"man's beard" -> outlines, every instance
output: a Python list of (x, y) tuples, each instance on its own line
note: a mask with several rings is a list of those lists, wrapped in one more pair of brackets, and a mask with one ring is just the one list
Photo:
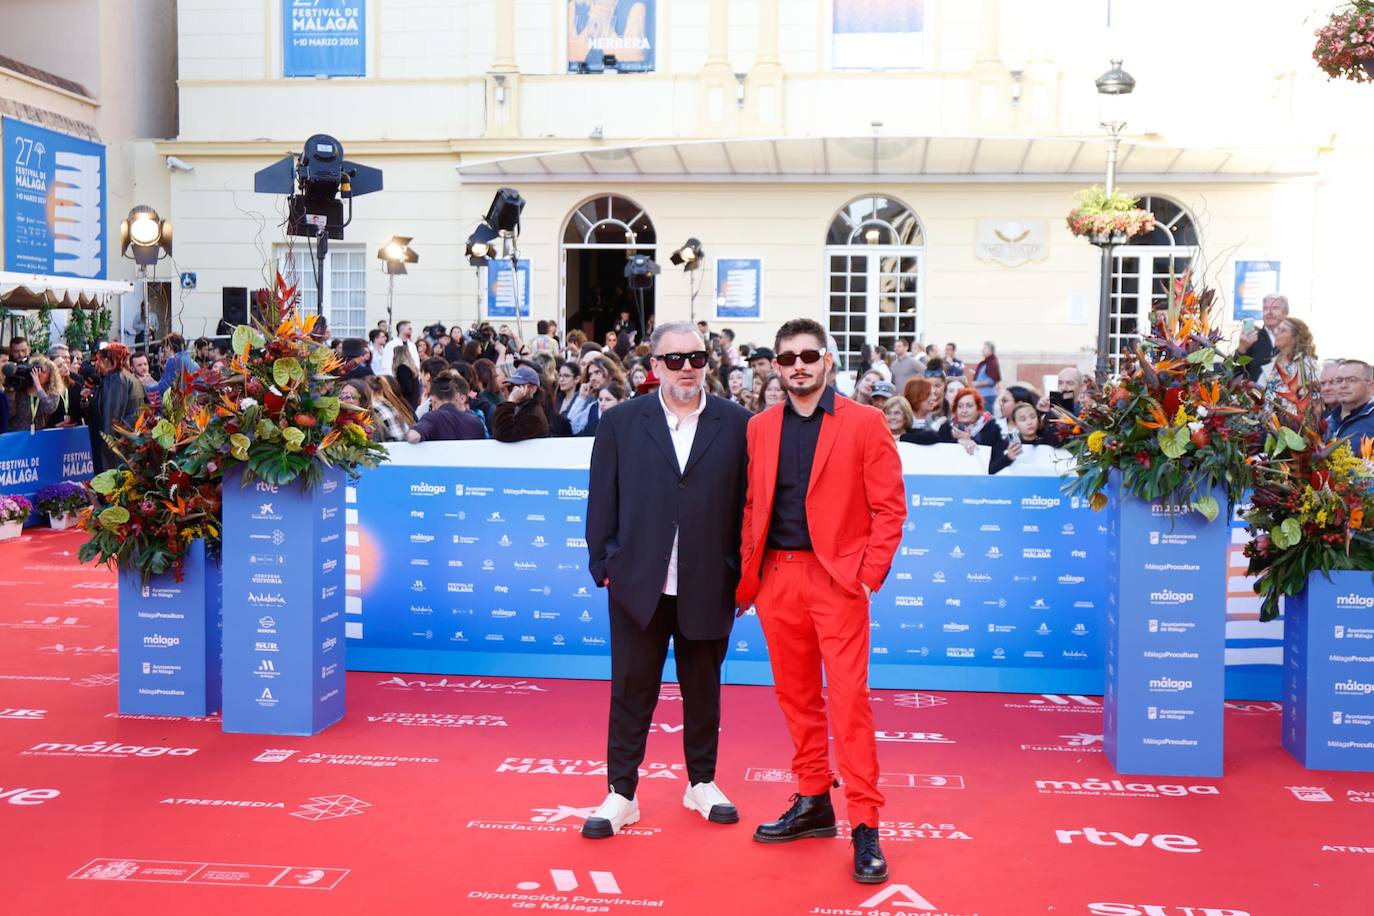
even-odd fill
[(812, 382), (808, 384), (797, 382), (790, 378), (783, 379), (786, 388), (789, 393), (804, 397), (813, 393), (820, 389), (825, 384), (825, 376), (821, 375), (814, 378)]
[(698, 400), (702, 389), (702, 381), (696, 381), (683, 385), (673, 385), (667, 386), (669, 396), (674, 400), (680, 403), (685, 403)]

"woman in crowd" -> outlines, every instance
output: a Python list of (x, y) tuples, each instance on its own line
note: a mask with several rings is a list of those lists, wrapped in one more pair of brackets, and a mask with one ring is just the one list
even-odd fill
[(569, 422), (574, 435), (594, 435), (599, 413), (597, 398), (599, 391), (612, 380), (618, 382), (623, 392), (625, 383), (620, 367), (602, 354), (591, 354), (586, 359), (583, 371), (582, 382), (578, 390), (578, 396), (568, 415)]
[(911, 429), (927, 430), (932, 431), (937, 430), (944, 420), (940, 412), (943, 405), (941, 390), (937, 391), (933, 382), (938, 380), (917, 377), (908, 380), (904, 388), (903, 397), (912, 409), (913, 413)]
[(26, 389), (13, 391), (8, 431), (34, 431), (46, 428), (49, 416), (61, 408), (61, 401), (66, 388), (60, 373), (49, 358), (41, 354), (33, 354), (27, 359), (32, 368), (30, 374), (31, 382)]
[(1057, 447), (1058, 443), (1054, 424), (1046, 422), (1033, 403), (1019, 401), (1014, 405), (1011, 420), (1011, 434), (1014, 441), (1018, 441), (1024, 446), (1039, 445)]
[(973, 385), (978, 391), (985, 405), (991, 403), (996, 395), (997, 388), (1002, 380), (999, 363), (995, 353), (995, 344), (991, 341), (985, 341), (983, 348), (983, 357), (974, 370)]
[(1041, 399), (1040, 393), (1031, 386), (1024, 383), (1017, 382), (999, 386), (994, 413), (998, 426), (1003, 434), (1007, 435), (1012, 429), (1012, 413), (1017, 404), (1024, 403), (1037, 404)]
[(1266, 398), (1272, 400), (1276, 392), (1288, 390), (1282, 376), (1294, 379), (1294, 384), (1300, 386), (1303, 396), (1319, 384), (1319, 369), (1313, 336), (1307, 324), (1299, 319), (1290, 317), (1282, 320), (1274, 330), (1275, 357), (1261, 372), (1257, 384), (1264, 389)]
[(966, 386), (962, 380), (957, 378), (946, 377), (943, 399), (946, 406), (945, 416), (948, 418), (953, 416), (954, 400), (959, 391), (964, 390)]
[(482, 414), (486, 428), (490, 429), (495, 409), (502, 401), (502, 376), (495, 363), (491, 360), (484, 357), (477, 360), (472, 366), (476, 381), (476, 386), (469, 395), (469, 406)]
[(871, 406), (872, 400), (873, 385), (882, 380), (881, 375), (870, 369), (860, 375), (854, 389), (853, 400), (858, 403)]
[[(413, 410), (418, 408), (422, 395), (419, 366), (415, 363), (406, 346), (393, 347), (392, 366), (392, 374), (396, 381), (403, 397)], [(422, 357), (423, 360), (431, 357)]]
[(971, 454), (978, 445), (990, 447), (992, 453), (988, 473), (996, 473), (1011, 463), (1020, 453), (1020, 446), (1014, 443), (1009, 450), (992, 416), (985, 408), (981, 395), (975, 388), (962, 388), (955, 393), (951, 419), (936, 434), (937, 441), (961, 444)]
[(776, 374), (769, 374), (762, 384), (762, 393), (757, 410), (760, 412), (783, 402), (786, 398), (786, 392), (781, 377)]
[(947, 420), (949, 413), (949, 406), (946, 398), (948, 379), (942, 373), (937, 376), (926, 376), (932, 387), (932, 396), (935, 405), (931, 410), (932, 415), (939, 418), (941, 422)]
[(906, 398), (901, 396), (888, 398), (883, 407), (883, 412), (889, 429), (895, 440), (900, 440), (905, 434), (911, 430), (914, 420), (914, 413)]
[(612, 380), (602, 387), (597, 394), (598, 410), (598, 416), (603, 415), (611, 409), (626, 400), (627, 393), (625, 387), (620, 382)]
[(630, 392), (631, 397), (636, 396), (640, 386), (644, 384), (647, 379), (649, 371), (642, 360), (636, 359), (632, 364), (629, 372)]
[(421, 337), (416, 343), (416, 347), (417, 353), (421, 362), (435, 355), (433, 346), (427, 337)]
[(580, 378), (580, 373), (576, 362), (560, 361), (555, 381), (555, 390), (552, 402), (555, 411), (566, 417), (577, 397), (577, 389)]
[(390, 377), (373, 375), (357, 381), (364, 381), (371, 395), (368, 406), (372, 413), (376, 422), (375, 437), (379, 441), (404, 441), (406, 431), (417, 419), (406, 401), (400, 395), (394, 380)]
[[(363, 378), (345, 380), (338, 390), (337, 396), (341, 405), (341, 411), (355, 410), (361, 413), (371, 415), (371, 438), (375, 441), (398, 441), (393, 439), (389, 440), (382, 419), (373, 408), (373, 398), (371, 389)], [(403, 432), (400, 440), (404, 439)]]
[(58, 397), (58, 406), (48, 415), (47, 428), (81, 425), (84, 423), (80, 394), (81, 382), (79, 378), (73, 378), (71, 364), (66, 351), (58, 347), (51, 359), (62, 384), (62, 390)]
[(745, 388), (745, 381), (752, 370), (739, 366), (732, 366), (728, 368), (727, 383), (727, 388), (730, 400), (742, 406), (753, 413), (755, 404), (752, 389)]

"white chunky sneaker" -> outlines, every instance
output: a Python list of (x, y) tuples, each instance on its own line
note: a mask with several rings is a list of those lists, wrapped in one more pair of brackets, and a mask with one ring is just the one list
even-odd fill
[(684, 807), (697, 812), (712, 823), (733, 824), (739, 821), (738, 810), (713, 782), (693, 784), (686, 791), (683, 798)]
[(608, 838), (619, 832), (623, 827), (637, 823), (641, 817), (637, 799), (627, 799), (612, 790), (594, 813), (586, 819), (582, 831), (582, 837), (594, 839)]

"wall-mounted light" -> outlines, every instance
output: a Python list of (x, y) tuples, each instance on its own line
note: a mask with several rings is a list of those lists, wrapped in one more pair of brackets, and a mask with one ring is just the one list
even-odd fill
[(497, 104), (504, 104), (506, 100), (506, 76), (503, 74), (497, 74), (493, 76), (495, 84), (494, 93), (494, 97)]
[(745, 102), (745, 81), (747, 77), (747, 73), (735, 73), (734, 75), (737, 81), (736, 94), (737, 107), (743, 109)]
[(1012, 80), (1011, 89), (1011, 103), (1014, 107), (1019, 105), (1022, 97), (1022, 80), (1024, 71), (1020, 70), (1011, 70), (1010, 75)]

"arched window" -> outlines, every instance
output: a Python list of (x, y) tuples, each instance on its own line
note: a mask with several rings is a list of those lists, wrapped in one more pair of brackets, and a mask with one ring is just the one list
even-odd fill
[(913, 343), (920, 331), (924, 234), (916, 213), (901, 201), (885, 196), (866, 196), (849, 202), (836, 213), (829, 226), (826, 239), (828, 286), (828, 327), (839, 351), (836, 355), (842, 368), (853, 371), (859, 367), (863, 345), (880, 345), (891, 350), (899, 336)]
[[(627, 310), (638, 324), (641, 311), (646, 325), (655, 312), (655, 288), (630, 291), (624, 274), (627, 257), (633, 252), (654, 257), (656, 245), (656, 231), (644, 208), (629, 198), (615, 194), (600, 194), (583, 202), (568, 215), (563, 232), (561, 249), (560, 320), (570, 329), (581, 329), (593, 340), (602, 341), (607, 330), (617, 326), (620, 313)], [(640, 327), (640, 340), (648, 330)]]
[(1152, 232), (1132, 238), (1127, 244), (1114, 249), (1109, 322), (1109, 370), (1114, 373), (1119, 370), (1122, 353), (1133, 348), (1147, 322), (1151, 305), (1166, 302), (1170, 284), (1188, 270), (1196, 256), (1200, 242), (1194, 218), (1181, 203), (1159, 195), (1144, 195), (1138, 206), (1153, 212), (1157, 226)]

